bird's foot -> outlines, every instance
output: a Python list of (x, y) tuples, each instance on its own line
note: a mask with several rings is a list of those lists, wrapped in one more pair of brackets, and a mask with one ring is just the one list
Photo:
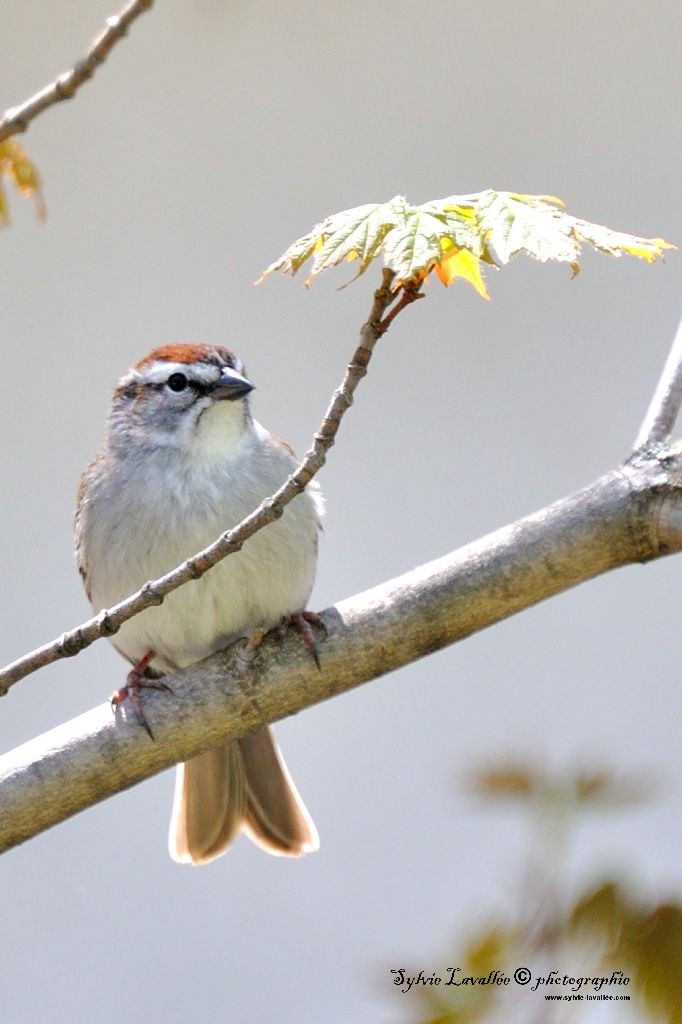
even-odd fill
[(140, 695), (142, 690), (147, 689), (162, 690), (172, 693), (171, 689), (162, 681), (146, 675), (150, 663), (155, 656), (155, 652), (151, 650), (137, 662), (127, 676), (126, 684), (112, 695), (110, 702), (114, 715), (119, 706), (129, 699), (139, 723), (143, 726), (150, 738), (154, 741), (154, 735), (144, 713)]
[(235, 649), (235, 670), (242, 677), (250, 668), (266, 634), (265, 629), (258, 627), (236, 644)]
[(318, 670), (321, 670), (317, 638), (313, 626), (321, 629), (326, 637), (327, 628), (321, 616), (311, 610), (302, 610), (282, 618), (279, 627), (279, 634), (283, 637), (290, 628), (295, 628), (316, 663)]

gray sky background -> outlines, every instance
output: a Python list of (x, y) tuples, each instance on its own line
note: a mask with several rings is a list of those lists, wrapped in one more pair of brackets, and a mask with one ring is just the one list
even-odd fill
[[(255, 414), (303, 451), (341, 374), (367, 310), (375, 275), (339, 293), (352, 269), (338, 271), (306, 291), (298, 279), (251, 283), (284, 246), (329, 212), (402, 193), (415, 202), (490, 187), (561, 195), (573, 213), (627, 231), (680, 241), (680, 7), (677, 2), (511, 3), (252, 3), (164, 0), (145, 16), (76, 99), (44, 114), (24, 138), (45, 179), (48, 221), (36, 223), (30, 203), (11, 197), (13, 225), (0, 236), (4, 523), (0, 538), (4, 583), (2, 657), (5, 662), (83, 620), (88, 609), (72, 559), (72, 509), (79, 472), (99, 443), (111, 388), (124, 369), (158, 343), (194, 339), (228, 344), (240, 353), (257, 385)], [(660, 779), (660, 798), (639, 812), (591, 822), (581, 830), (570, 868), (578, 881), (621, 870), (650, 895), (680, 895), (679, 560), (668, 560), (597, 580), (433, 657), (278, 725), (277, 736), (321, 834), (321, 852), (296, 863), (269, 858), (244, 840), (208, 869), (179, 868), (165, 854), (173, 775), (165, 774), (64, 824), (3, 857), (0, 888), (5, 948), (0, 965), (0, 1006), (3, 1022), (88, 1022), (217, 1020), (389, 1024), (415, 1007), (391, 991), (389, 968), (414, 964), (436, 970), (473, 920), (507, 907), (524, 853), (525, 832), (514, 815), (479, 811), (459, 781), (475, 764), (513, 753), (559, 766), (603, 762)], [(680, 255), (657, 267), (587, 253), (581, 276), (521, 259), (487, 278), (493, 302), (485, 303), (464, 285), (429, 288), (428, 299), (402, 316), (381, 346), (320, 480), (329, 504), (313, 607), (323, 607), (472, 540), (579, 487), (621, 460), (636, 434), (682, 309)], [(111, 0), (3, 0), (0, 107), (20, 102), (80, 57), (112, 8)], [(1, 747), (6, 750), (105, 699), (124, 680), (124, 661), (105, 643), (22, 682), (1, 705)]]

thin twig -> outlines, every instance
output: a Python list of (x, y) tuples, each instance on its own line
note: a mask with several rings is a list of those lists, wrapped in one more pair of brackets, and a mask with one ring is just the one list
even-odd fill
[(425, 297), (420, 291), (422, 283), (421, 281), (415, 284), (406, 284), (402, 287), (402, 291), (399, 299), (396, 303), (383, 319), (382, 323), (383, 333), (387, 331), (393, 321), (400, 312), (414, 301)]
[(634, 452), (650, 449), (657, 445), (664, 444), (669, 440), (682, 404), (682, 319), (681, 319), (657, 387), (634, 445)]
[[(115, 634), (125, 622), (149, 607), (161, 604), (167, 595), (189, 581), (198, 579), (221, 560), (238, 551), (251, 536), (280, 517), (286, 507), (310, 482), (324, 464), (327, 452), (333, 445), (343, 416), (352, 403), (355, 390), (366, 373), (375, 344), (388, 328), (393, 318), (390, 314), (383, 320), (386, 311), (396, 297), (390, 286), (395, 274), (384, 268), (382, 284), (375, 293), (370, 314), (360, 333), (360, 342), (346, 370), (342, 383), (335, 392), (311, 447), (297, 467), (278, 490), (264, 501), (238, 525), (222, 534), (216, 541), (157, 580), (148, 582), (134, 594), (45, 645), (16, 660), (0, 671), (0, 696), (4, 695), (12, 685), (22, 678), (55, 661), (76, 655), (97, 640)], [(401, 310), (408, 304), (402, 297), (397, 301)]]
[(96, 70), (107, 58), (114, 47), (126, 34), (129, 27), (139, 16), (151, 8), (154, 0), (134, 0), (124, 7), (119, 14), (107, 18), (106, 27), (95, 40), (84, 58), (67, 71), (22, 104), (6, 111), (0, 123), (0, 142), (15, 134), (26, 131), (31, 121), (46, 109), (55, 104), (72, 98), (81, 86), (92, 77)]

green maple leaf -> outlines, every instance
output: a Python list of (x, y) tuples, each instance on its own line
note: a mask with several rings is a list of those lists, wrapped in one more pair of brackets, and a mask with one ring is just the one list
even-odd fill
[(520, 252), (542, 262), (553, 260), (568, 263), (576, 274), (583, 243), (616, 257), (625, 253), (652, 262), (673, 246), (660, 238), (648, 239), (616, 231), (569, 215), (557, 198), (488, 190), (474, 194), (448, 197), (413, 207), (400, 195), (384, 203), (363, 205), (332, 215), (296, 241), (263, 272), (261, 279), (276, 270), (294, 275), (311, 258), (312, 264), (306, 285), (324, 271), (345, 261), (359, 261), (358, 277), (376, 259), (382, 256), (384, 265), (394, 273), (393, 289), (421, 283), (434, 271), (445, 286), (462, 277), (484, 297), (489, 298), (482, 275), (482, 263), (501, 268)]

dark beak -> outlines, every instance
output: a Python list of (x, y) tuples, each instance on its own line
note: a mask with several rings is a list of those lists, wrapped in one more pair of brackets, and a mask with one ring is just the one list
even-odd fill
[(220, 378), (216, 382), (210, 386), (209, 393), (213, 398), (220, 400), (234, 400), (243, 397), (253, 390), (255, 386), (246, 378), (235, 370), (227, 367), (222, 370)]

